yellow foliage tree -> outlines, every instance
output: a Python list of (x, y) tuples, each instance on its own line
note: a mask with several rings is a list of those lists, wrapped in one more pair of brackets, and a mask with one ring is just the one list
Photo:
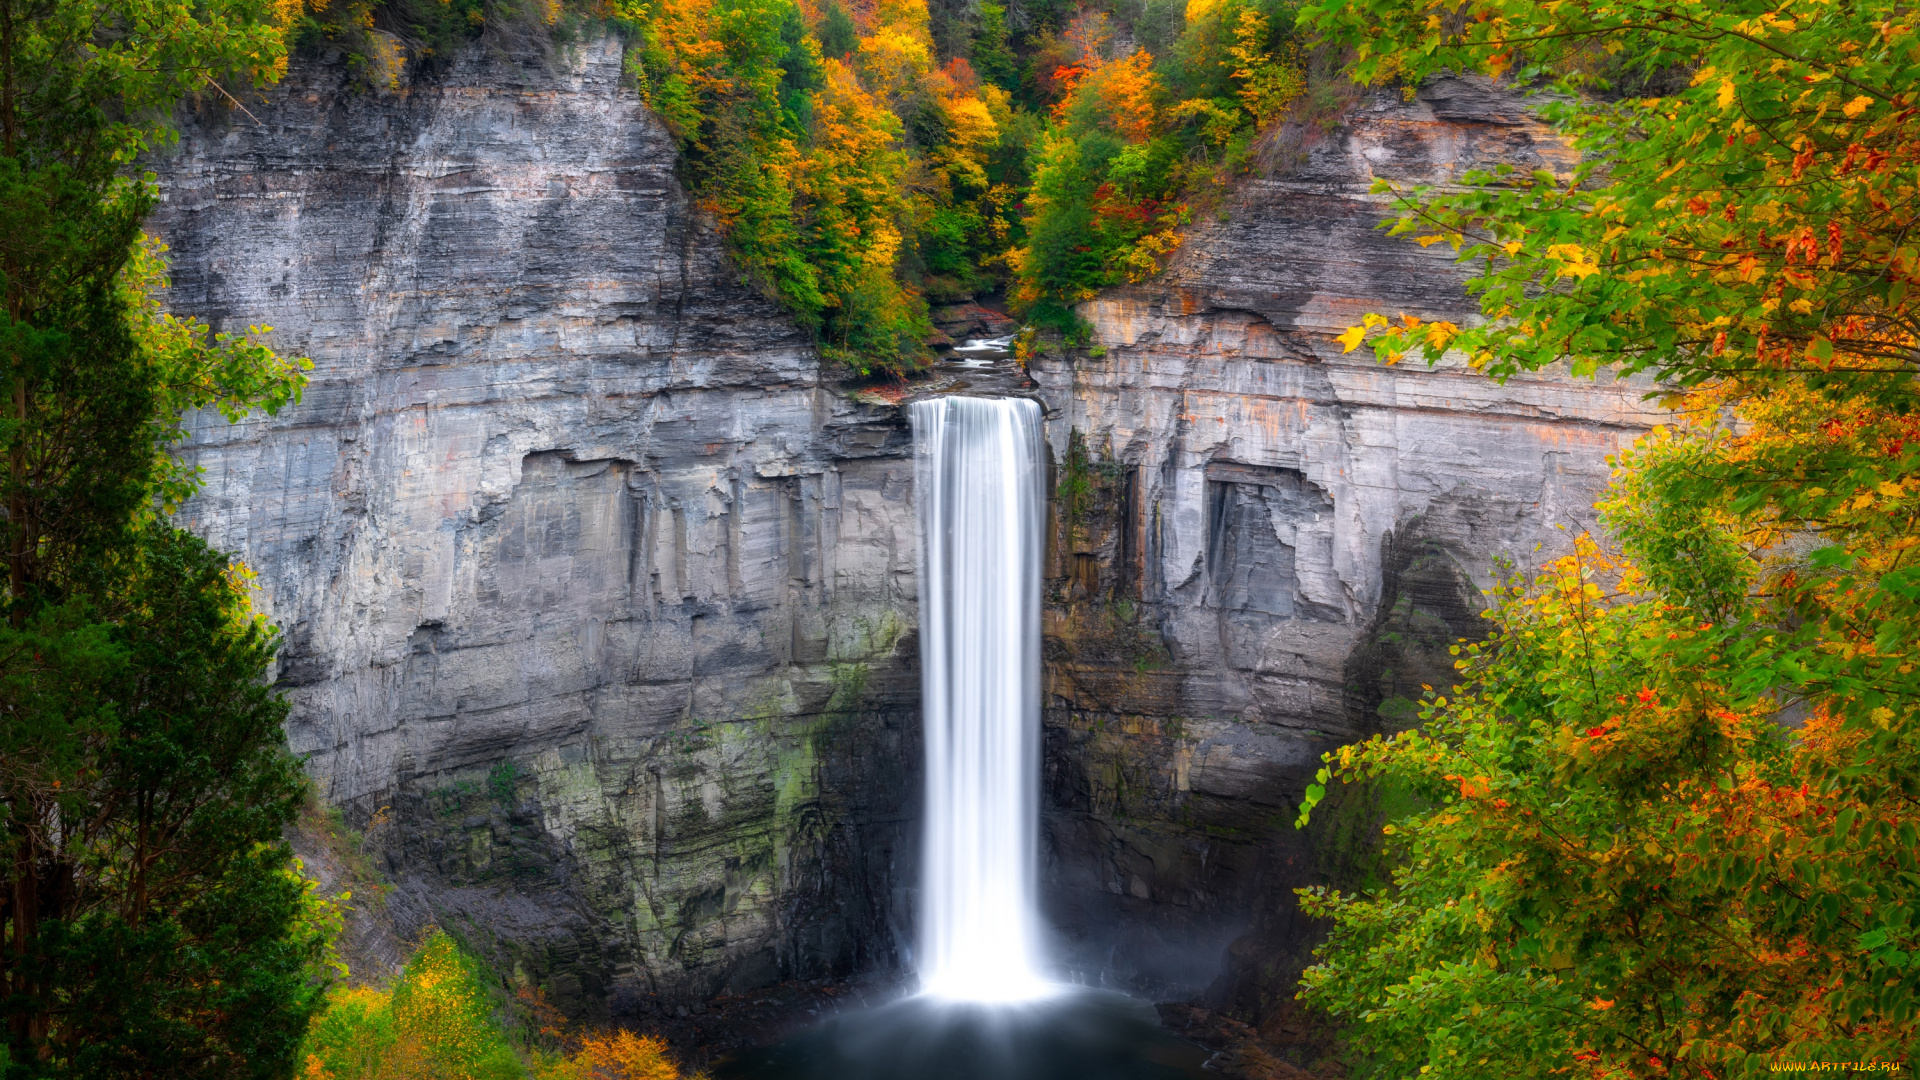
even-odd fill
[(655, 1036), (639, 1036), (624, 1030), (609, 1034), (586, 1037), (572, 1056), (554, 1061), (536, 1070), (535, 1080), (681, 1080), (683, 1073), (669, 1055), (666, 1041)]
[[(501, 1020), (500, 1002), (484, 970), (446, 933), (434, 930), (421, 945), (391, 989), (349, 988), (334, 991), (326, 1011), (315, 1020), (302, 1047), (300, 1080), (681, 1080), (683, 1075), (663, 1039), (621, 1031), (583, 1035), (571, 1053), (532, 1054), (531, 1065), (514, 1049)], [(547, 1009), (555, 1028), (543, 1033), (553, 1036), (564, 1019)]]

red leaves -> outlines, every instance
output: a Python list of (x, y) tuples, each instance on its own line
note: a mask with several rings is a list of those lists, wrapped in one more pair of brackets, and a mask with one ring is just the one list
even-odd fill
[(1482, 776), (1470, 778), (1450, 773), (1442, 778), (1455, 781), (1459, 784), (1460, 794), (1463, 799), (1479, 799), (1491, 794), (1491, 785), (1488, 777)]
[(1813, 264), (1819, 258), (1819, 245), (1810, 226), (1806, 226), (1788, 238), (1783, 254), (1783, 260), (1786, 265), (1791, 265), (1798, 254), (1806, 264)]
[(1056, 116), (1061, 114), (1078, 83), (1086, 76), (1088, 69), (1078, 64), (1063, 64), (1041, 74), (1036, 81), (1038, 90), (1042, 96), (1055, 99), (1054, 111)]
[(1792, 160), (1792, 175), (1795, 180), (1800, 180), (1805, 171), (1813, 162), (1815, 155), (1815, 146), (1811, 139), (1802, 136), (1798, 144), (1798, 151)]
[(1136, 202), (1128, 198), (1110, 183), (1102, 183), (1093, 194), (1090, 206), (1096, 217), (1103, 223), (1113, 223), (1144, 224), (1152, 219), (1161, 204), (1156, 200), (1146, 199)]

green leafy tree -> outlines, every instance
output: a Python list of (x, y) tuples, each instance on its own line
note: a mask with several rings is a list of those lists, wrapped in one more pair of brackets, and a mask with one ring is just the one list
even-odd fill
[(165, 119), (185, 95), (228, 98), (275, 81), (284, 69), (280, 8), (255, 0), (209, 0), (189, 5), (143, 0), (0, 0), (0, 385), (7, 395), (0, 425), (0, 533), (8, 568), (0, 651), (0, 1005), (6, 1019), (7, 1076), (270, 1076), (286, 1074), (327, 958), (329, 915), (296, 872), (281, 836), (305, 786), (280, 734), (285, 708), (264, 685), (276, 638), (249, 610), (244, 581), (223, 557), (161, 516), (195, 488), (196, 474), (170, 458), (186, 410), (212, 406), (233, 417), (297, 397), (304, 362), (282, 361), (252, 339), (218, 334), (157, 309), (162, 264), (139, 228), (156, 195), (151, 180), (133, 171), (138, 156), (172, 138)]
[(1011, 48), (1005, 6), (984, 2), (980, 6), (979, 25), (974, 38), (971, 55), (971, 65), (983, 80), (1010, 92), (1017, 87), (1019, 75), (1018, 60)]

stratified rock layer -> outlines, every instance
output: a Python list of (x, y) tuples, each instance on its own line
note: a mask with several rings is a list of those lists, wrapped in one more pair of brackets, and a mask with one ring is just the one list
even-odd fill
[(1299, 924), (1291, 889), (1337, 876), (1370, 842), (1335, 829), (1301, 835), (1292, 825), (1323, 750), (1411, 719), (1423, 685), (1451, 686), (1450, 643), (1484, 633), (1479, 596), (1497, 557), (1531, 568), (1591, 522), (1591, 504), (1607, 480), (1606, 458), (1654, 422), (1639, 384), (1582, 381), (1554, 372), (1498, 384), (1459, 365), (1383, 367), (1365, 350), (1345, 355), (1334, 337), (1368, 311), (1461, 321), (1472, 313), (1446, 246), (1424, 249), (1375, 229), (1387, 207), (1371, 182), (1443, 182), (1470, 167), (1506, 162), (1524, 169), (1565, 167), (1565, 152), (1507, 95), (1478, 82), (1436, 80), (1412, 103), (1386, 97), (1358, 100), (1337, 131), (1283, 134), (1274, 175), (1250, 182), (1186, 239), (1167, 272), (1152, 283), (1110, 291), (1084, 307), (1097, 348), (1035, 364), (1062, 481), (1048, 644), (1047, 724), (1051, 901), (1073, 957), (1113, 979), (1170, 993), (1192, 992), (1218, 976), (1223, 949), (1235, 958), (1213, 994), (1252, 1014), (1286, 997), (1312, 929)]
[(900, 851), (918, 756), (907, 434), (894, 411), (856, 407), (819, 386), (817, 357), (795, 326), (732, 271), (719, 241), (675, 179), (672, 140), (620, 78), (620, 44), (608, 39), (552, 57), (468, 59), (436, 83), (382, 96), (348, 88), (341, 73), (310, 63), (252, 112), (190, 123), (181, 151), (159, 165), (166, 199), (152, 226), (173, 248), (172, 305), (230, 330), (272, 323), (272, 344), (316, 363), (303, 403), (270, 422), (201, 422), (189, 449), (208, 482), (181, 518), (256, 569), (266, 612), (287, 631), (279, 678), (295, 704), (289, 734), (327, 798), (370, 827), (397, 887), (388, 908), (403, 929), (447, 923), (576, 1016), (680, 999), (892, 961)]
[[(910, 450), (899, 410), (833, 393), (802, 333), (730, 269), (719, 241), (675, 180), (672, 140), (619, 78), (620, 46), (605, 40), (548, 57), (470, 56), (434, 81), (391, 95), (349, 89), (344, 73), (308, 63), (252, 113), (198, 119), (159, 170), (167, 199), (153, 226), (173, 246), (173, 305), (229, 329), (272, 323), (274, 345), (316, 361), (306, 400), (273, 421), (200, 420), (190, 449), (208, 482), (181, 517), (257, 570), (262, 606), (287, 632), (280, 677), (295, 706), (289, 734), (328, 798), (366, 828), (395, 885), (384, 914), (403, 935), (440, 921), (578, 1018), (677, 1004), (769, 981), (899, 963), (911, 920), (918, 742)], [(1103, 351), (1035, 363), (1057, 463), (1047, 645), (1047, 899), (1067, 958), (1084, 974), (1173, 995), (1211, 989), (1217, 1003), (1257, 1018), (1283, 997), (1313, 928), (1296, 925), (1291, 887), (1363, 872), (1373, 808), (1362, 798), (1310, 835), (1291, 829), (1301, 791), (1326, 746), (1409, 720), (1422, 683), (1444, 685), (1450, 641), (1479, 631), (1477, 588), (1497, 555), (1530, 565), (1587, 521), (1609, 454), (1651, 422), (1637, 387), (1537, 376), (1499, 386), (1461, 368), (1387, 369), (1331, 340), (1364, 310), (1462, 318), (1467, 305), (1447, 253), (1382, 236), (1371, 179), (1442, 180), (1477, 162), (1551, 168), (1564, 160), (1508, 96), (1442, 79), (1412, 102), (1362, 100), (1338, 130), (1279, 144), (1281, 172), (1247, 187), (1190, 236), (1162, 280), (1108, 293), (1087, 308)]]

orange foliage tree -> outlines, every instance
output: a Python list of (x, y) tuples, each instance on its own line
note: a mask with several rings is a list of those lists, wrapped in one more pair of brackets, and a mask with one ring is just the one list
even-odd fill
[(640, 36), (633, 60), (642, 86), (687, 155), (694, 188), (719, 222), (740, 262), (816, 334), (825, 355), (861, 372), (912, 370), (927, 358), (927, 291), (951, 300), (986, 285), (985, 268), (1005, 234), (991, 211), (982, 163), (999, 136), (994, 114), (1007, 111), (1005, 94), (952, 67), (935, 66), (925, 0), (886, 0), (854, 11), (855, 47), (843, 57), (823, 57), (818, 36), (832, 4), (813, 10), (789, 0), (646, 0), (617, 7), (618, 16)]
[(1603, 516), (1620, 553), (1587, 542), (1536, 582), (1495, 590), (1494, 637), (1463, 650), (1461, 687), (1427, 702), (1424, 729), (1341, 750), (1307, 798), (1336, 776), (1411, 786), (1432, 807), (1390, 825), (1399, 867), (1392, 887), (1369, 897), (1310, 892), (1306, 906), (1336, 923), (1306, 994), (1347, 1018), (1372, 1073), (1471, 1077), (1555, 1073), (1600, 1077), (1735, 1077), (1813, 1062), (1897, 1063), (1920, 1041), (1920, 441), (1920, 327), (1911, 293), (1920, 276), (1912, 229), (1920, 206), (1920, 26), (1897, 4), (1480, 0), (1445, 7), (1412, 0), (1316, 5), (1302, 14), (1353, 49), (1357, 77), (1413, 80), (1443, 68), (1502, 74), (1556, 90), (1539, 108), (1583, 155), (1569, 174), (1472, 171), (1447, 190), (1402, 192), (1396, 231), (1455, 247), (1473, 267), (1484, 321), (1464, 327), (1371, 315), (1343, 338), (1388, 360), (1453, 352), (1500, 377), (1554, 363), (1653, 372), (1681, 421), (1622, 456)]

